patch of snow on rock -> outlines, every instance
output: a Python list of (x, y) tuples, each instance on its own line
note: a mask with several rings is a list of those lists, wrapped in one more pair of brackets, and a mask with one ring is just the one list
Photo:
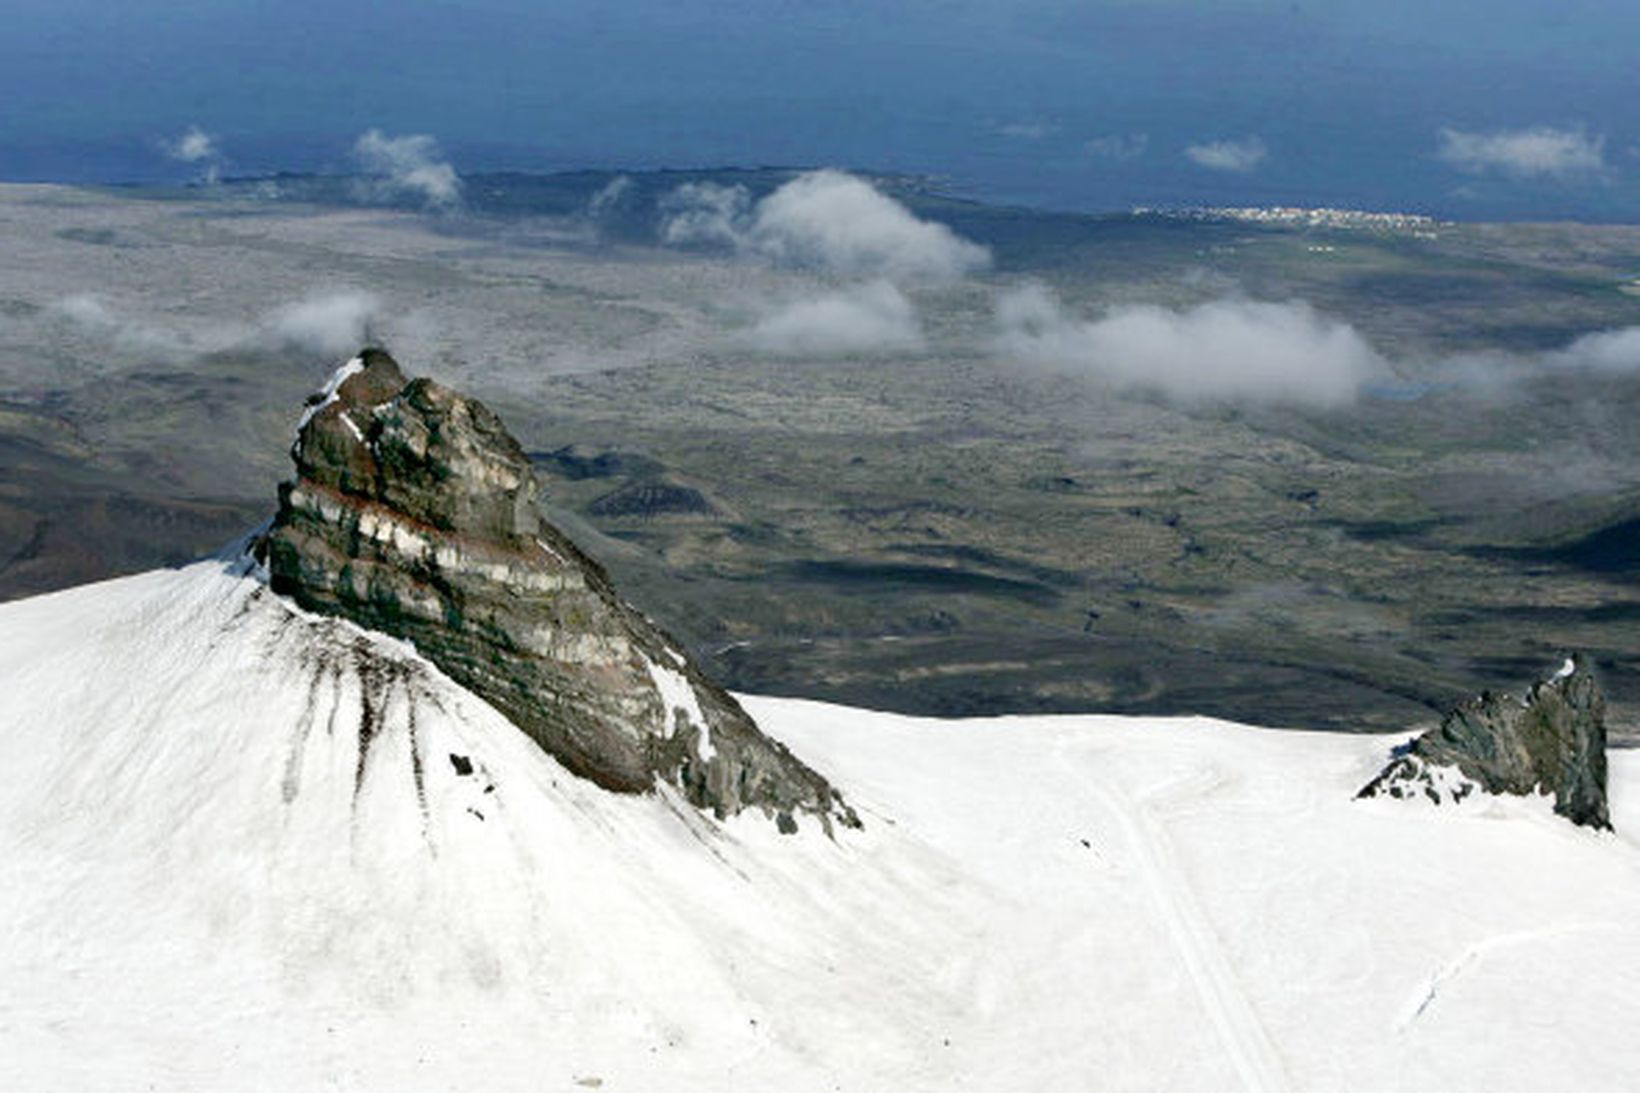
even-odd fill
[(700, 759), (709, 760), (716, 754), (711, 742), (709, 725), (701, 710), (693, 688), (683, 674), (655, 663), (646, 657), (645, 662), (651, 677), (666, 709), (672, 734), (678, 731), (680, 710), (700, 732)]
[(318, 394), (321, 398), (305, 409), (297, 425), (297, 432), (307, 425), (315, 415), (338, 400), (340, 387), (351, 377), (364, 370), (364, 362), (362, 357), (353, 357), (335, 371)]

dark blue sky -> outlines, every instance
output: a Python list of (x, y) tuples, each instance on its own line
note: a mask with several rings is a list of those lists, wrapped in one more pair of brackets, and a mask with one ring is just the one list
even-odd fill
[(359, 0), (9, 0), (0, 48), (0, 178), (184, 179), (192, 168), (165, 159), (159, 144), (194, 124), (215, 135), (230, 172), (347, 167), (346, 149), (365, 128), (436, 136), (458, 169), (817, 164), (935, 172), (975, 196), (1092, 210), (1142, 203), (1327, 203), (1436, 211), (1447, 215), (1640, 219), (1640, 5), (1607, 0), (1394, 0), (1294, 3), (1283, 0), (1016, 0), (809, 0), (799, 3), (728, 0), (370, 3)]

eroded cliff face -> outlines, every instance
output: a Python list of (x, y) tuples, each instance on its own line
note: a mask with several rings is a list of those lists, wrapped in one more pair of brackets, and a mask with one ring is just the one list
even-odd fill
[(1485, 792), (1524, 795), (1543, 791), (1554, 795), (1556, 812), (1581, 825), (1610, 828), (1606, 794), (1606, 749), (1605, 699), (1585, 660), (1575, 655), (1553, 677), (1535, 684), (1524, 698), (1485, 693), (1458, 706), (1438, 726), (1400, 749), (1383, 771), (1361, 791), (1360, 796), (1425, 796), (1438, 802), (1467, 795), (1477, 787)]
[(367, 349), (337, 372), (303, 415), (293, 453), (298, 477), (281, 487), (279, 513), (257, 549), (266, 562), (272, 588), (308, 609), (408, 640), (448, 675), (489, 702), (570, 770), (616, 792), (644, 792), (663, 782), (721, 818), (750, 807), (764, 810), (787, 832), (806, 813), (825, 825), (859, 826), (855, 815), (825, 780), (763, 734), (730, 695), (702, 674), (679, 645), (616, 594), (602, 568), (543, 519), (535, 503), (538, 487), (526, 454), (486, 406), (427, 379), (407, 380), (388, 353)]

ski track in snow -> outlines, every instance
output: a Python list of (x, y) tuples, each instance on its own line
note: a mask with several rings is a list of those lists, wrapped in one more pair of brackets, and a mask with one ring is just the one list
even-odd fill
[[(1088, 776), (1067, 757), (1061, 740), (1057, 755), (1059, 762), (1116, 821), (1133, 854), (1150, 895), (1158, 910), (1180, 959), (1244, 1088), (1251, 1093), (1281, 1093), (1288, 1088), (1283, 1068), (1271, 1042), (1245, 996), (1214, 929), (1197, 902), (1189, 882), (1179, 868), (1167, 835), (1145, 804), (1119, 788), (1113, 780), (1105, 783)], [(1216, 780), (1208, 771), (1204, 775), (1210, 785)]]
[(1427, 983), (1412, 996), (1396, 1024), (1397, 1032), (1403, 1032), (1425, 1015), (1445, 986), (1470, 967), (1495, 951), (1539, 941), (1588, 932), (1619, 929), (1612, 923), (1575, 923), (1545, 929), (1515, 932), (1489, 937), (1465, 948), (1459, 955), (1432, 974)]

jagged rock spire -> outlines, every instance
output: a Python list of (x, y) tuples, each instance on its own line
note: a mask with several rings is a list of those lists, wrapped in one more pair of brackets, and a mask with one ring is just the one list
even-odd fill
[(1535, 684), (1523, 699), (1487, 692), (1463, 703), (1446, 716), (1441, 725), (1401, 748), (1382, 772), (1360, 791), (1359, 796), (1426, 796), (1436, 801), (1464, 796), (1476, 786), (1487, 792), (1525, 795), (1547, 790), (1555, 797), (1554, 811), (1581, 825), (1610, 829), (1606, 792), (1605, 698), (1585, 659), (1574, 654), (1552, 677)]
[(616, 792), (643, 792), (664, 781), (721, 818), (753, 806), (772, 815), (783, 830), (794, 830), (799, 814), (857, 827), (858, 819), (826, 781), (762, 733), (730, 694), (708, 679), (673, 640), (617, 595), (603, 569), (542, 518), (536, 505), (537, 483), (528, 458), (494, 413), (481, 403), (424, 378), (407, 382), (395, 361), (382, 350), (367, 349), (340, 369), (304, 412), (292, 453), (298, 477), (281, 487), (279, 512), (261, 545), (273, 588), (306, 608), (409, 640), (448, 675), (486, 700), (572, 771)]

